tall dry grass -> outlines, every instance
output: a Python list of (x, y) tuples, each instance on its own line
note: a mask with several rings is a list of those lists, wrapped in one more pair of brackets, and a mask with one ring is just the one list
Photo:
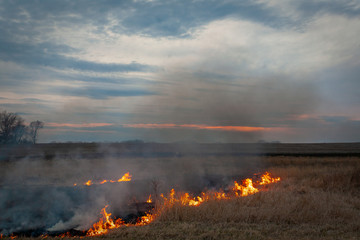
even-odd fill
[(132, 229), (121, 229), (110, 235), (117, 238), (132, 237), (134, 233), (138, 239), (248, 239), (360, 239), (360, 158), (319, 158), (269, 157), (264, 160), (273, 176), (281, 176), (282, 182), (268, 186), (264, 191), (246, 197), (224, 200), (211, 200), (196, 207), (183, 206), (179, 202), (168, 208), (163, 208), (155, 222), (143, 229), (138, 228)]

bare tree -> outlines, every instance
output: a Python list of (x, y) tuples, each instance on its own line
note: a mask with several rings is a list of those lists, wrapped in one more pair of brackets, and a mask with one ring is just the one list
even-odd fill
[(27, 127), (24, 125), (19, 125), (14, 129), (13, 138), (13, 142), (18, 144), (20, 143), (24, 143), (29, 142), (28, 139), (29, 136), (28, 131), (28, 127)]
[(33, 144), (35, 144), (37, 140), (38, 134), (38, 130), (44, 127), (44, 123), (38, 120), (36, 121), (34, 121), (30, 123), (30, 136)]
[(0, 143), (19, 143), (16, 141), (21, 141), (22, 138), (26, 131), (25, 130), (24, 120), (21, 117), (14, 113), (9, 113), (5, 111), (4, 111), (0, 113)]

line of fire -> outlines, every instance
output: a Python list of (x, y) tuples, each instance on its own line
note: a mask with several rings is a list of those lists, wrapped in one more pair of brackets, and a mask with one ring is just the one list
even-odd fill
[[(109, 212), (110, 207), (107, 203), (99, 212), (99, 220), (92, 224), (91, 228), (83, 231), (72, 229), (65, 231), (61, 233), (57, 232), (45, 232), (38, 235), (43, 238), (50, 236), (63, 237), (99, 236), (106, 234), (113, 229), (132, 226), (141, 226), (149, 224), (154, 221), (167, 210), (175, 206), (198, 207), (203, 204), (210, 201), (224, 201), (256, 194), (260, 192), (268, 190), (268, 185), (276, 183), (280, 181), (280, 177), (272, 177), (269, 171), (261, 174), (254, 174), (253, 177), (244, 179), (240, 181), (235, 181), (228, 185), (227, 189), (209, 190), (202, 191), (199, 195), (187, 192), (177, 191), (173, 188), (168, 192), (156, 194), (157, 196), (149, 195), (141, 201), (136, 202), (138, 214), (135, 216), (118, 217)], [(132, 180), (132, 176), (128, 171), (120, 178), (116, 180), (103, 180), (99, 181), (91, 180), (81, 184), (75, 183), (74, 188), (81, 186), (89, 188), (95, 185), (114, 184), (125, 184)], [(26, 236), (26, 234), (13, 232), (10, 236), (1, 235), (0, 238), (8, 237), (12, 238), (16, 238), (20, 236)]]

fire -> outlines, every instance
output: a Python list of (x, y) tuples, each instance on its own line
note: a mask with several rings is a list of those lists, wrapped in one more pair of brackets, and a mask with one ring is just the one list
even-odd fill
[(147, 201), (145, 202), (149, 203), (153, 203), (152, 202), (151, 194), (150, 194)]
[(111, 214), (106, 212), (106, 208), (109, 206), (107, 204), (101, 211), (102, 217), (97, 223), (93, 224), (93, 227), (87, 231), (86, 235), (89, 236), (97, 236), (102, 235), (108, 232), (109, 228), (110, 229), (118, 228), (124, 225), (124, 221), (121, 218), (114, 220), (110, 218)]
[(261, 177), (261, 182), (258, 184), (263, 185), (265, 185), (273, 183), (278, 182), (280, 181), (280, 177), (276, 178), (273, 178), (271, 177), (269, 172), (265, 172)]
[(171, 189), (168, 197), (166, 197), (162, 194), (160, 195), (162, 198), (164, 206), (171, 206), (176, 203), (180, 203), (181, 205), (188, 206), (198, 206), (205, 202), (211, 200), (209, 199), (216, 200), (223, 200), (230, 199), (234, 197), (243, 197), (252, 195), (262, 190), (256, 186), (261, 186), (273, 183), (280, 181), (280, 178), (272, 178), (268, 172), (265, 172), (261, 177), (261, 181), (252, 182), (254, 181), (249, 178), (243, 180), (241, 184), (235, 181), (231, 191), (226, 193), (222, 190), (215, 192), (202, 192), (200, 196), (192, 196), (188, 193), (176, 194), (174, 189)]
[[(252, 179), (248, 178), (242, 181), (241, 184), (235, 181), (232, 188), (226, 192), (222, 190), (202, 192), (199, 196), (194, 196), (189, 193), (176, 193), (173, 188), (166, 197), (162, 194), (160, 194), (161, 198), (156, 210), (155, 213), (147, 212), (145, 216), (139, 217), (136, 224), (126, 224), (121, 218), (115, 219), (111, 219), (111, 213), (106, 212), (107, 204), (101, 211), (102, 216), (98, 222), (94, 223), (92, 227), (86, 232), (86, 236), (97, 236), (105, 234), (111, 229), (119, 228), (123, 226), (141, 226), (146, 225), (154, 221), (159, 214), (164, 210), (171, 207), (175, 204), (191, 207), (199, 207), (201, 204), (210, 200), (225, 200), (240, 197), (244, 197), (258, 192), (262, 190), (264, 185), (279, 182), (281, 178), (272, 178), (268, 172), (266, 172), (260, 177), (262, 181), (254, 181)], [(127, 172), (123, 177), (116, 181), (110, 180), (104, 180), (96, 184), (103, 184), (109, 182), (113, 182), (130, 181), (132, 176)], [(146, 202), (148, 203), (152, 203), (151, 195), (150, 194)], [(85, 185), (89, 185), (94, 184), (90, 179)]]
[(194, 206), (198, 206), (206, 200), (210, 199), (209, 198), (204, 192), (201, 194), (201, 196), (192, 197), (191, 198), (189, 193), (185, 193), (181, 196), (180, 197), (180, 201), (182, 205)]
[(259, 192), (259, 189), (255, 188), (251, 179), (247, 178), (242, 183), (242, 185), (238, 184), (235, 180), (233, 190), (238, 197), (239, 193), (242, 197), (246, 196)]
[[(90, 186), (94, 184), (99, 184), (112, 183), (128, 181), (131, 181), (132, 175), (128, 172), (126, 173), (125, 173), (122, 177), (117, 180), (103, 180), (99, 182), (94, 182), (91, 180), (89, 180), (82, 185)], [(73, 186), (77, 186), (79, 184), (75, 183), (74, 182)]]
[(124, 174), (122, 178), (118, 179), (117, 183), (118, 182), (127, 181), (131, 181), (132, 176), (128, 173), (130, 172), (128, 172)]
[(89, 186), (93, 184), (91, 180), (89, 180), (83, 185), (85, 185)]
[(215, 199), (220, 200), (229, 199), (229, 197), (223, 192), (216, 192), (214, 193)]
[(69, 238), (73, 236), (69, 233), (71, 232), (68, 232), (64, 233), (58, 236), (61, 238)]
[(146, 225), (150, 223), (155, 219), (155, 215), (150, 213), (146, 213), (146, 215), (141, 217), (138, 221), (139, 222), (135, 225), (141, 226), (142, 225)]

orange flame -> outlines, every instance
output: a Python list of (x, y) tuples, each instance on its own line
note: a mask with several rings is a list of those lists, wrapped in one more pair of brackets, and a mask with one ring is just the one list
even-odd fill
[[(96, 183), (91, 180), (89, 180), (82, 185), (90, 186), (94, 184), (101, 184), (110, 183), (108, 182), (113, 183), (118, 182), (131, 181), (132, 176), (131, 176), (129, 172), (125, 173), (120, 179), (116, 180), (103, 180), (99, 182)], [(79, 184), (75, 183), (74, 182), (73, 186), (77, 186)]]
[(149, 203), (153, 203), (152, 202), (151, 194), (150, 194), (147, 201), (145, 202)]
[(126, 173), (125, 173), (123, 177), (119, 179), (118, 180), (117, 182), (127, 181), (131, 181), (132, 176), (129, 174), (129, 172), (128, 172)]
[(210, 199), (218, 200), (222, 200), (229, 199), (235, 196), (238, 197), (243, 197), (254, 194), (260, 191), (262, 189), (255, 187), (261, 185), (265, 185), (276, 182), (280, 181), (280, 178), (272, 178), (268, 172), (265, 172), (261, 177), (261, 182), (257, 181), (254, 183), (252, 179), (248, 178), (243, 180), (241, 184), (235, 181), (231, 192), (226, 193), (221, 190), (217, 192), (205, 192), (207, 193), (202, 192), (200, 196), (192, 196), (188, 193), (178, 194), (176, 196), (174, 188), (173, 190), (172, 188), (167, 198), (163, 194), (159, 195), (162, 197), (164, 206), (171, 206), (177, 202), (178, 202), (182, 205), (189, 206), (198, 206), (204, 202), (208, 201)]
[(278, 182), (280, 181), (280, 177), (276, 178), (274, 178), (270, 177), (270, 173), (269, 172), (265, 172), (261, 177), (261, 182), (259, 184), (261, 185), (265, 185), (273, 183)]
[(253, 183), (251, 179), (249, 177), (242, 182), (242, 185), (239, 185), (235, 180), (233, 190), (237, 196), (240, 194), (240, 196), (246, 196), (259, 192), (259, 190), (253, 186)]
[(101, 211), (102, 217), (97, 223), (93, 224), (93, 227), (87, 231), (86, 236), (97, 236), (102, 235), (108, 232), (109, 228), (110, 229), (118, 228), (124, 225), (124, 223), (121, 218), (114, 220), (110, 218), (111, 214), (106, 212), (106, 208), (109, 206), (107, 204)]
[[(235, 181), (233, 186), (229, 192), (225, 192), (221, 190), (217, 191), (202, 192), (200, 196), (192, 196), (188, 193), (176, 194), (175, 190), (171, 188), (171, 190), (166, 198), (163, 193), (159, 195), (162, 197), (162, 202), (159, 206), (157, 212), (153, 213), (148, 212), (145, 216), (140, 217), (135, 225), (138, 226), (146, 225), (155, 220), (156, 216), (161, 213), (161, 211), (172, 206), (176, 203), (186, 206), (195, 207), (211, 199), (216, 200), (221, 200), (230, 199), (236, 197), (244, 197), (259, 192), (263, 188), (258, 188), (255, 186), (262, 186), (280, 181), (280, 178), (272, 178), (268, 172), (265, 172), (261, 177), (261, 181), (256, 181), (254, 184), (252, 179), (248, 178), (243, 180), (241, 184)], [(101, 210), (102, 218), (97, 222), (87, 231), (86, 236), (99, 236), (107, 233), (109, 229), (118, 228), (122, 226), (135, 226), (132, 224), (126, 224), (121, 218), (114, 220), (111, 217), (111, 213), (106, 212), (107, 205)], [(127, 181), (130, 181), (132, 177), (128, 172), (116, 182)], [(152, 203), (151, 194), (146, 201), (148, 203)], [(108, 182), (115, 182), (111, 180), (103, 180), (100, 184)], [(88, 182), (92, 183), (90, 179)]]
[(146, 215), (141, 217), (138, 221), (136, 225), (140, 226), (142, 225), (146, 225), (150, 223), (155, 219), (155, 215), (150, 213), (146, 213)]
[(227, 197), (226, 194), (223, 192), (215, 192), (214, 195), (215, 195), (215, 199), (220, 200), (229, 199), (228, 195)]
[(83, 185), (85, 185), (89, 186), (93, 184), (91, 180), (89, 180)]
[(203, 202), (206, 200), (208, 200), (208, 196), (203, 192), (201, 196), (192, 197), (191, 198), (189, 193), (185, 193), (181, 196), (180, 197), (180, 201), (182, 205), (194, 206), (198, 206)]

